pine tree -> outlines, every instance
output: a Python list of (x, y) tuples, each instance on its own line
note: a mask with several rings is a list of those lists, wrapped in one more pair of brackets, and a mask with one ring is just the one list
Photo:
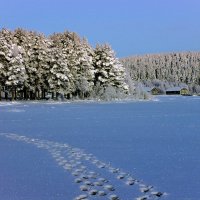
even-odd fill
[(23, 88), (24, 83), (27, 77), (23, 59), (23, 49), (15, 44), (13, 44), (10, 51), (8, 55), (10, 57), (10, 61), (9, 61), (7, 74), (8, 78), (6, 82), (6, 85), (11, 87), (12, 89), (12, 100), (16, 99), (16, 95), (17, 89), (19, 89)]
[(129, 88), (125, 81), (126, 76), (124, 67), (122, 65), (116, 57), (114, 52), (109, 45), (105, 44), (107, 45), (97, 45), (95, 50), (94, 53), (94, 60), (95, 74), (95, 78), (94, 82), (95, 86), (99, 87), (100, 86), (104, 91), (107, 87), (111, 86), (127, 93)]
[(35, 96), (38, 98), (45, 98), (45, 92), (49, 90), (49, 86), (48, 81), (50, 66), (51, 56), (50, 51), (51, 53), (50, 45), (51, 45), (50, 41), (41, 34), (33, 33), (31, 33), (30, 36), (31, 41), (29, 41), (31, 45), (28, 51), (29, 61), (29, 65), (27, 65), (27, 68), (29, 72), (31, 79), (30, 78), (30, 83), (33, 81), (33, 87), (30, 86), (32, 85), (29, 85), (31, 91), (36, 94), (38, 93), (39, 94)]
[(4, 39), (7, 38), (10, 34), (10, 32), (8, 30), (4, 29), (0, 31), (0, 101), (1, 99), (1, 93), (4, 86), (5, 88), (5, 84), (7, 77), (7, 73), (8, 65), (9, 61), (7, 55), (9, 51), (10, 46), (6, 40)]
[(9, 88), (12, 92), (12, 100), (17, 98), (16, 97), (17, 93), (17, 89), (21, 89), (22, 88), (27, 77), (26, 74), (23, 57), (24, 51), (24, 49), (20, 46), (18, 46), (15, 42), (14, 37), (12, 32), (5, 29), (1, 31), (1, 38), (3, 35), (4, 39), (2, 39), (4, 52), (0, 53), (4, 56), (4, 65), (6, 62), (7, 68), (6, 66), (6, 71), (4, 72), (5, 76), (5, 83), (4, 81), (5, 86), (9, 87)]
[(45, 97), (45, 93), (49, 88), (48, 82), (49, 68), (49, 64), (51, 59), (50, 54), (50, 41), (41, 34), (39, 34), (35, 32), (29, 31), (29, 32), (21, 29), (17, 29), (14, 33), (15, 41), (19, 44), (24, 48), (25, 52), (24, 58), (26, 71), (28, 75), (28, 77), (25, 83), (24, 92), (24, 94), (25, 98), (29, 98), (33, 99), (36, 98), (40, 98), (40, 95), (43, 99)]
[(79, 97), (83, 98), (87, 96), (90, 96), (93, 89), (94, 83), (94, 74), (93, 59), (94, 51), (85, 39), (83, 39), (80, 43), (75, 46), (77, 54), (77, 58), (79, 62), (77, 64), (78, 67), (76, 79), (76, 89), (78, 93)]
[(51, 53), (52, 59), (50, 63), (50, 72), (48, 80), (49, 85), (50, 89), (51, 92), (59, 94), (68, 95), (70, 98), (72, 88), (73, 88), (71, 81), (73, 78), (68, 67), (68, 63), (66, 59), (63, 58), (63, 55), (61, 49), (57, 48), (56, 46), (52, 46), (51, 49)]
[(92, 89), (93, 83), (94, 74), (94, 70), (92, 60), (92, 56), (93, 52), (91, 48), (87, 43), (85, 40), (81, 40), (76, 33), (66, 31), (62, 34), (55, 34), (51, 36), (51, 40), (52, 40), (54, 45), (61, 50), (62, 58), (64, 62), (67, 62), (67, 73), (70, 77), (69, 78), (69, 82), (68, 86), (71, 86), (67, 88), (66, 89), (67, 93), (72, 95), (73, 96), (77, 96), (82, 98), (86, 95), (89, 94)]
[(61, 94), (67, 95), (68, 99), (72, 97), (72, 94), (75, 90), (75, 79), (74, 74), (71, 68), (72, 63), (76, 62), (71, 55), (73, 51), (73, 46), (67, 35), (68, 35), (68, 31), (63, 34), (60, 33), (50, 36), (50, 38), (52, 42), (52, 50), (53, 60), (50, 72), (51, 72), (50, 79), (50, 83), (52, 88), (56, 81), (56, 89), (58, 93), (63, 93)]

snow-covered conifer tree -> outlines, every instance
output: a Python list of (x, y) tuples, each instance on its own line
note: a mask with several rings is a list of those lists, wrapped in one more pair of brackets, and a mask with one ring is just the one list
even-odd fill
[(15, 31), (15, 36), (20, 44), (24, 47), (25, 51), (25, 62), (26, 70), (28, 75), (28, 79), (26, 83), (26, 90), (27, 88), (26, 94), (31, 98), (40, 98), (40, 97), (44, 98), (45, 96), (45, 90), (46, 92), (49, 88), (48, 81), (49, 72), (51, 57), (50, 50), (51, 52), (50, 45), (50, 40), (43, 35), (35, 32), (30, 31), (28, 32), (19, 29)]
[(94, 58), (95, 76), (95, 80), (94, 82), (96, 87), (102, 87), (105, 91), (106, 87), (111, 86), (120, 90), (126, 93), (128, 93), (129, 88), (127, 84), (125, 82), (125, 76), (126, 76), (124, 67), (122, 65), (116, 57), (114, 52), (109, 45), (105, 44), (107, 45), (97, 45), (94, 52)]
[(69, 84), (71, 87), (66, 88), (66, 91), (74, 96), (78, 95), (80, 97), (84, 97), (85, 94), (90, 92), (92, 89), (93, 84), (94, 72), (92, 62), (92, 51), (86, 41), (82, 41), (78, 36), (77, 34), (70, 32), (65, 32), (62, 34), (54, 34), (51, 38), (55, 46), (61, 50), (63, 61), (67, 62), (67, 66), (69, 70), (67, 74), (70, 76), (69, 81), (70, 79), (70, 84)]
[(44, 95), (45, 90), (47, 91), (49, 87), (48, 85), (49, 63), (51, 59), (50, 54), (50, 41), (44, 36), (35, 32), (29, 31), (29, 32), (21, 29), (17, 29), (14, 33), (14, 37), (16, 38), (16, 42), (17, 42), (24, 48), (25, 52), (24, 59), (25, 63), (26, 71), (28, 75), (28, 78), (25, 84), (25, 98), (39, 98), (41, 95), (44, 99), (45, 93)]
[(12, 32), (5, 29), (3, 29), (1, 33), (1, 38), (4, 37), (3, 42), (3, 46), (4, 50), (5, 51), (0, 54), (5, 55), (4, 58), (4, 65), (5, 63), (7, 64), (5, 76), (6, 78), (5, 82), (5, 86), (8, 86), (12, 92), (12, 99), (16, 98), (16, 95), (17, 89), (22, 88), (25, 81), (27, 77), (23, 59), (24, 49), (20, 46), (16, 44)]
[(49, 88), (48, 82), (50, 66), (51, 56), (50, 51), (51, 53), (50, 44), (51, 44), (49, 40), (42, 35), (43, 34), (32, 33), (30, 38), (32, 38), (32, 42), (31, 47), (29, 50), (30, 64), (29, 70), (32, 70), (30, 67), (34, 69), (35, 81), (34, 86), (34, 90), (35, 94), (38, 90), (39, 91), (39, 95), (43, 98), (45, 97), (45, 93)]
[(10, 62), (9, 60), (7, 75), (8, 79), (6, 81), (6, 85), (12, 87), (12, 99), (16, 98), (16, 92), (17, 88), (21, 88), (22, 90), (25, 81), (27, 77), (25, 68), (24, 64), (23, 55), (23, 49), (15, 44), (13, 44), (9, 52), (8, 56), (10, 57)]
[(68, 61), (64, 58), (63, 57), (62, 50), (52, 44), (51, 49), (51, 53), (52, 59), (50, 63), (50, 72), (48, 80), (50, 89), (50, 91), (57, 94), (57, 95), (60, 94), (67, 95), (69, 99), (73, 86), (73, 81), (72, 83), (73, 77), (68, 67)]
[(58, 34), (51, 35), (50, 38), (52, 42), (52, 48), (51, 46), (52, 51), (51, 53), (53, 57), (52, 58), (50, 73), (50, 77), (49, 82), (51, 90), (54, 90), (55, 92), (67, 95), (68, 98), (71, 98), (72, 94), (75, 90), (75, 84), (74, 75), (71, 70), (70, 62), (69, 58), (72, 52), (72, 48), (73, 46), (66, 36), (58, 32)]
[(7, 41), (6, 42), (6, 38), (10, 35), (10, 32), (8, 30), (4, 29), (0, 31), (0, 101), (1, 99), (1, 92), (3, 88), (4, 86), (5, 88), (6, 77), (7, 79), (7, 73), (8, 65), (9, 61), (7, 55), (9, 51), (9, 47), (10, 47)]
[(79, 62), (77, 64), (78, 69), (77, 67), (76, 85), (76, 89), (78, 93), (79, 97), (83, 98), (86, 96), (90, 96), (93, 89), (94, 83), (94, 74), (93, 57), (94, 51), (85, 39), (79, 42), (81, 43), (76, 44), (75, 48), (77, 53), (77, 58)]

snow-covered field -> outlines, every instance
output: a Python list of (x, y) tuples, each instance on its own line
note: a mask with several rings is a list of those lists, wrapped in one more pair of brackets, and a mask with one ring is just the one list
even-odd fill
[(154, 101), (140, 102), (96, 103), (40, 103), (30, 102), (10, 103), (0, 102), (0, 200), (44, 200), (103, 199), (117, 199), (128, 200), (141, 199), (200, 200), (200, 159), (199, 155), (200, 149), (200, 97), (161, 96)]

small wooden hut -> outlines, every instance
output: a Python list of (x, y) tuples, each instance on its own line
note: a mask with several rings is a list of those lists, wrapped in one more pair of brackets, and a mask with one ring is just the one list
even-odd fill
[(189, 90), (187, 88), (183, 87), (172, 87), (174, 88), (170, 88), (166, 90), (166, 95), (189, 95)]

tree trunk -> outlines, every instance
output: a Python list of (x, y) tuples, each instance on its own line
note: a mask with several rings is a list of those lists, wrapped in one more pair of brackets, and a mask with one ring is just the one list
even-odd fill
[(11, 100), (13, 101), (15, 97), (15, 91), (13, 85), (12, 88), (12, 96)]
[(23, 99), (26, 100), (26, 89), (24, 87), (23, 92)]
[(23, 91), (20, 91), (20, 100), (24, 99), (23, 98)]
[(31, 100), (35, 99), (35, 95), (32, 90), (31, 92), (30, 90), (30, 98)]
[(5, 90), (5, 96), (6, 102), (8, 99), (8, 92), (9, 91)]
[(14, 96), (15, 94), (14, 99), (17, 100), (17, 88), (15, 86), (14, 91)]
[(39, 99), (39, 91), (36, 87), (35, 92), (35, 99)]
[(0, 85), (0, 87), (0, 102), (2, 99), (1, 93), (2, 89)]
[(24, 95), (24, 99), (27, 100), (27, 88), (25, 86), (23, 91)]
[(44, 94), (43, 98), (45, 99), (46, 94), (46, 90), (44, 88), (43, 96)]
[(41, 99), (41, 92), (42, 91), (38, 90), (38, 100)]
[(56, 100), (58, 100), (59, 93), (57, 91), (56, 94)]
[(33, 98), (33, 93), (34, 92), (30, 91), (30, 100), (34, 99)]
[(45, 99), (45, 91), (46, 90), (42, 89), (42, 99)]

